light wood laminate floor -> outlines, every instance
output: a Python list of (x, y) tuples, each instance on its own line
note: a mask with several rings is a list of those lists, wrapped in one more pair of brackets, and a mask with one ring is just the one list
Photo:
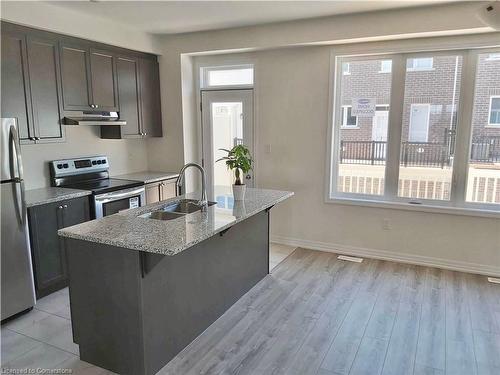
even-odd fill
[(275, 374), (298, 375), (382, 374), (401, 375), (407, 374), (500, 375), (500, 285), (488, 284), (486, 277), (432, 268), (365, 259), (361, 264), (337, 260), (337, 254), (298, 249), (281, 263), (266, 277), (164, 368), (160, 374)]
[[(402, 375), (407, 374), (500, 375), (500, 285), (487, 283), (486, 277), (432, 268), (365, 259), (361, 264), (337, 260), (337, 254), (298, 249), (284, 259), (293, 249), (273, 245), (271, 253), (271, 268), (283, 259), (270, 273), (183, 351), (161, 370), (160, 374), (186, 375), (191, 374), (279, 374), (294, 375), (387, 374)], [(70, 368), (74, 374), (112, 374), (105, 370), (91, 365), (78, 359), (78, 346), (72, 343), (67, 290), (62, 290), (39, 301), (32, 312), (2, 326), (2, 368)]]

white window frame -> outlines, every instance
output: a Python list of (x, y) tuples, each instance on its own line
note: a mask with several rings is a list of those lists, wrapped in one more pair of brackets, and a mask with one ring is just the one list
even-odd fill
[[(412, 66), (408, 67), (407, 65), (407, 71), (430, 71), (435, 69), (434, 66), (434, 57), (430, 57), (426, 56), (427, 57), (423, 57), (417, 58), (419, 57), (413, 58), (411, 59), (412, 63)], [(413, 63), (414, 61), (418, 60), (422, 60), (424, 59), (430, 59), (431, 61), (431, 66), (429, 67), (415, 67)]]
[(428, 142), (429, 136), (430, 120), (431, 108), (431, 104), (429, 103), (412, 103), (410, 106), (409, 124), (408, 133), (408, 141), (411, 142), (418, 142), (416, 141), (412, 141), (410, 138), (412, 130), (413, 123), (412, 112), (413, 108), (418, 106), (423, 107), (427, 107), (426, 129), (426, 140), (422, 142)]
[[(392, 60), (388, 59), (384, 59), (386, 60), (381, 60), (380, 69), (378, 73), (391, 73), (392, 71)], [(383, 69), (383, 62), (386, 61), (390, 61), (391, 65), (390, 63), (390, 69)]]
[(491, 115), (492, 111), (493, 99), (500, 99), (500, 95), (492, 95), (491, 97), (490, 95), (488, 114), (488, 123), (487, 127), (492, 128), (496, 128), (500, 127), (500, 122), (498, 123), (491, 123)]
[[(205, 66), (201, 67), (200, 76), (200, 85), (201, 89), (206, 90), (221, 90), (231, 88), (253, 88), (255, 83), (255, 69), (254, 64), (234, 64), (230, 65), (223, 65)], [(241, 84), (219, 85), (209, 85), (209, 73), (213, 71), (226, 70), (239, 70), (242, 69), (253, 69), (253, 84)]]
[[(387, 42), (380, 45), (342, 46), (332, 49), (330, 67), (330, 97), (328, 135), (327, 139), (328, 145), (325, 186), (325, 202), (330, 203), (418, 211), (500, 218), (500, 208), (498, 204), (466, 202), (467, 178), (471, 143), (473, 102), (475, 93), (476, 67), (480, 53), (500, 53), (500, 44), (494, 42), (467, 37), (459, 39), (449, 38), (436, 39), (436, 49), (429, 48), (429, 40), (412, 40), (401, 42)], [(406, 58), (430, 55), (434, 56), (456, 54), (462, 55), (462, 79), (460, 87), (460, 104), (457, 115), (459, 125), (456, 136), (455, 160), (453, 167), (452, 193), (449, 201), (429, 200), (420, 199), (414, 203), (415, 199), (398, 197), (398, 185), (400, 164), (399, 155), (400, 155), (405, 77), (407, 71)], [(336, 191), (338, 171), (339, 149), (339, 142), (334, 140), (339, 138), (341, 127), (334, 125), (339, 123), (339, 111), (335, 109), (340, 105), (341, 71), (339, 67), (342, 62), (352, 60), (385, 59), (392, 58), (391, 102), (390, 103), (388, 145), (388, 157), (386, 162), (385, 189), (383, 196), (344, 193)], [(472, 42), (465, 51), (463, 47), (466, 39), (472, 39)]]
[(358, 116), (352, 116), (351, 114), (351, 117), (355, 117), (356, 121), (355, 125), (348, 125), (347, 123), (348, 113), (348, 109), (351, 108), (351, 113), (352, 111), (352, 105), (343, 105), (341, 106), (342, 110), (342, 117), (341, 128), (346, 129), (359, 129), (359, 127), (358, 123), (359, 119)]

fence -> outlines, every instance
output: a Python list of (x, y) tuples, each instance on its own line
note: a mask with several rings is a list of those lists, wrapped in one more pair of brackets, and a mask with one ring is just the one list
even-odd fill
[[(436, 167), (443, 168), (451, 165), (453, 158), (453, 148), (449, 143), (455, 140), (450, 137), (448, 141), (444, 143), (426, 142), (402, 142), (401, 146), (400, 163), (405, 166), (426, 167)], [(340, 164), (355, 164), (384, 165), (386, 160), (387, 142), (383, 141), (347, 141), (341, 140), (340, 145)], [(500, 162), (500, 136), (492, 136), (488, 137), (475, 137), (472, 139), (470, 159), (471, 163), (495, 163)]]

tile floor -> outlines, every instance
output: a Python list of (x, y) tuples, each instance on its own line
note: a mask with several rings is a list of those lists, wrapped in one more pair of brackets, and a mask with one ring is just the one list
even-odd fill
[[(111, 372), (92, 365), (79, 359), (79, 350), (77, 345), (73, 343), (71, 325), (68, 289), (67, 288), (40, 299), (32, 311), (2, 325), (1, 330), (1, 373), (9, 373), (7, 369), (67, 369), (72, 370), (71, 374), (86, 375), (113, 374)], [(270, 270), (292, 253), (296, 248), (272, 243), (270, 254)]]

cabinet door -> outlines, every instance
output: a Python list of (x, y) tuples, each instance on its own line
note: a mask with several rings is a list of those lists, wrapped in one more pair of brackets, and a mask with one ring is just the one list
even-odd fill
[(33, 207), (28, 210), (31, 246), (35, 278), (35, 283), (37, 298), (40, 298), (55, 291), (67, 286), (67, 279), (66, 258), (64, 238), (58, 236), (57, 231), (62, 228), (69, 226), (78, 224), (89, 220), (89, 201), (87, 197), (72, 199)]
[(72, 45), (61, 43), (61, 70), (63, 93), (63, 104), (64, 110), (80, 110), (87, 111), (93, 109), (90, 107), (91, 101), (89, 55), (88, 48), (76, 45)]
[(87, 197), (80, 198), (69, 200), (64, 202), (63, 207), (63, 221), (64, 227), (68, 227), (74, 225), (90, 220), (89, 211), (89, 201)]
[(104, 111), (118, 111), (118, 105), (115, 71), (115, 59), (113, 55), (105, 51), (91, 49), (90, 54), (91, 81), (92, 95), (92, 103), (96, 109)]
[(122, 137), (141, 137), (139, 103), (140, 99), (139, 94), (139, 82), (138, 78), (139, 70), (138, 61), (132, 58), (118, 57), (117, 62), (118, 93), (120, 106), (120, 118), (126, 120), (127, 125), (121, 127), (121, 131)]
[(159, 70), (158, 63), (152, 59), (140, 59), (139, 63), (140, 69), (140, 82), (141, 116), (141, 127), (145, 137), (162, 137), (161, 103), (160, 94)]
[(1, 118), (17, 118), (19, 134), (21, 140), (33, 140), (34, 132), (32, 119), (27, 58), (26, 45), (26, 39), (24, 35), (20, 33), (7, 32), (2, 29), (1, 43)]
[(151, 183), (145, 185), (146, 203), (147, 204), (155, 203), (160, 201), (161, 200), (160, 193), (160, 183)]
[(176, 196), (176, 187), (175, 180), (166, 180), (161, 182), (160, 186), (161, 194), (161, 200), (164, 200), (172, 198)]
[(51, 141), (56, 141), (60, 140), (64, 137), (62, 125), (60, 102), (61, 102), (60, 89), (60, 74), (58, 55), (58, 44), (56, 40), (34, 37), (28, 37), (27, 44), (32, 106), (35, 132), (35, 136), (40, 140)]
[(57, 203), (49, 204), (33, 207), (28, 210), (30, 231), (31, 246), (35, 278), (35, 286), (37, 298), (40, 298), (67, 285), (67, 273), (63, 239), (57, 235), (57, 230), (63, 227), (63, 205), (57, 201)]

